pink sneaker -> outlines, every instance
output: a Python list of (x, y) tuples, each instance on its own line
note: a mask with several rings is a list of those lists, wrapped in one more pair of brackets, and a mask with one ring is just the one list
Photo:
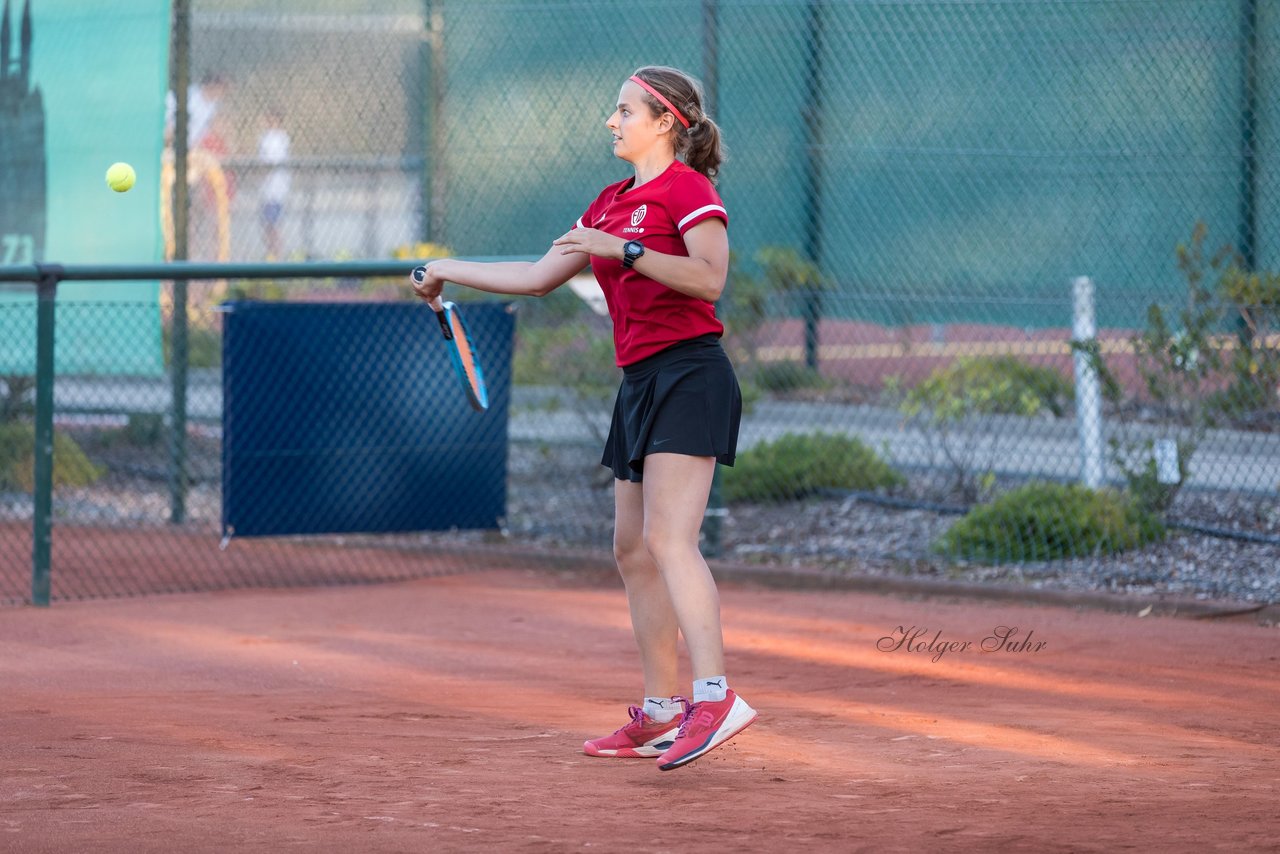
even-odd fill
[(660, 755), (672, 745), (681, 721), (681, 717), (662, 723), (653, 720), (645, 715), (640, 706), (629, 706), (630, 722), (610, 735), (584, 742), (584, 753), (589, 756), (627, 758), (652, 758)]
[(686, 699), (687, 710), (678, 730), (674, 743), (657, 759), (659, 770), (670, 770), (689, 763), (730, 739), (752, 724), (758, 717), (757, 713), (730, 689), (726, 694), (725, 700), (716, 702), (706, 701), (690, 705)]

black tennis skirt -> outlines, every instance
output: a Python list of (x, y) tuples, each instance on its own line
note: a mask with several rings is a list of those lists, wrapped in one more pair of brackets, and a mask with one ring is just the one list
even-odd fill
[(624, 375), (615, 403), (609, 436), (606, 442), (601, 464), (612, 469), (615, 478), (641, 483), (645, 456), (653, 452), (715, 457), (720, 464), (734, 464), (741, 414), (741, 394), (734, 370), (716, 335), (707, 335), (675, 344), (624, 369)]

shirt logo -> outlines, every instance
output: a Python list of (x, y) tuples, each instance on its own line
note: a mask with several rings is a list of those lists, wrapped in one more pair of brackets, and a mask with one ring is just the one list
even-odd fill
[(631, 226), (638, 226), (643, 220), (647, 212), (647, 205), (642, 204), (631, 214)]

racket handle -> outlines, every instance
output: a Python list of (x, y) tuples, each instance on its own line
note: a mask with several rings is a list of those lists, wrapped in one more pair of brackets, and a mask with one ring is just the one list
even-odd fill
[[(427, 303), (441, 318), (442, 326), (444, 326), (443, 315), (444, 310), (442, 297), (438, 295)], [(425, 280), (426, 270), (426, 266), (417, 266), (412, 269), (411, 274), (411, 278), (415, 283), (420, 284)], [(447, 334), (446, 337), (452, 337)]]
[(443, 337), (448, 341), (452, 341), (454, 337), (441, 297), (437, 297), (428, 303), (432, 309), (439, 324)]

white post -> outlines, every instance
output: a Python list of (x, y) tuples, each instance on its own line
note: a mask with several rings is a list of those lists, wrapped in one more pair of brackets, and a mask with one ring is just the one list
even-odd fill
[(1163, 438), (1156, 440), (1153, 444), (1153, 454), (1156, 465), (1158, 484), (1170, 485), (1179, 483), (1181, 479), (1179, 460), (1179, 453), (1177, 443), (1174, 439)]
[[(1076, 350), (1074, 354), (1074, 371), (1076, 383), (1076, 407), (1081, 459), (1081, 480), (1085, 486), (1096, 489), (1103, 485), (1104, 471), (1103, 461), (1102, 412), (1100, 385), (1097, 372), (1086, 353)], [(1076, 277), (1072, 284), (1073, 308), (1073, 342), (1096, 345), (1095, 297), (1093, 280), (1088, 277)]]

